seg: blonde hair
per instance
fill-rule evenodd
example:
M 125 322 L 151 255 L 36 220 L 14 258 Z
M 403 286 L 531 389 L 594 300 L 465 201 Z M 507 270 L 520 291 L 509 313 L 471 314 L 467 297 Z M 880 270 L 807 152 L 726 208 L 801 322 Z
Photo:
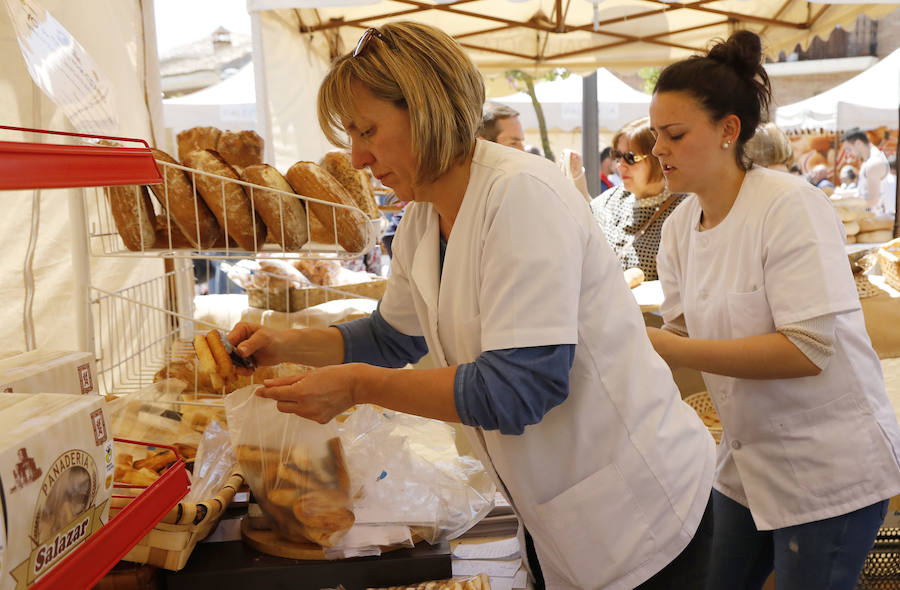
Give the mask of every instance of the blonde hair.
M 648 178 L 649 182 L 656 182 L 663 179 L 663 171 L 658 159 L 651 153 L 656 139 L 651 129 L 649 117 L 642 117 L 626 124 L 615 133 L 612 138 L 612 148 L 616 150 L 620 139 L 625 139 L 631 151 L 636 155 L 646 155 L 651 169 Z
M 485 94 L 483 78 L 458 43 L 436 28 L 414 22 L 394 22 L 380 27 L 381 38 L 374 34 L 358 57 L 348 54 L 334 60 L 320 87 L 318 95 L 318 117 L 321 128 L 330 142 L 341 147 L 348 147 L 344 132 L 343 120 L 354 120 L 352 85 L 355 81 L 362 83 L 376 98 L 392 102 L 399 107 L 408 109 L 411 123 L 412 147 L 417 158 L 417 183 L 433 182 L 472 149 L 481 120 Z
M 782 165 L 789 167 L 793 160 L 793 149 L 789 138 L 773 123 L 769 122 L 759 126 L 754 134 L 747 142 L 745 146 L 745 156 L 750 162 L 763 167 Z

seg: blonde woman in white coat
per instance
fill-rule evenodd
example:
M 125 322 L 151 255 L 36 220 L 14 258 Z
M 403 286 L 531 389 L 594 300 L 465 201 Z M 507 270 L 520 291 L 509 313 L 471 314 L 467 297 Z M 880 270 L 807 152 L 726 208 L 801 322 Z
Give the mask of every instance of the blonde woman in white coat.
M 483 79 L 461 47 L 443 32 L 417 23 L 391 23 L 365 32 L 355 51 L 334 62 L 319 91 L 319 121 L 332 142 L 349 144 L 355 167 L 367 167 L 402 200 L 411 202 L 394 240 L 391 276 L 378 310 L 369 318 L 325 329 L 278 331 L 240 323 L 229 336 L 240 352 L 267 364 L 288 360 L 323 367 L 306 375 L 269 382 L 258 394 L 277 400 L 279 409 L 324 422 L 357 403 L 369 403 L 430 418 L 463 423 L 473 448 L 528 530 L 548 589 L 702 588 L 711 530 L 708 507 L 714 466 L 714 442 L 692 410 L 681 401 L 666 364 L 653 350 L 617 261 L 579 193 L 554 164 L 522 151 L 475 139 L 484 98 Z M 438 369 L 398 370 L 427 352 Z
M 773 568 L 778 590 L 836 589 L 852 590 L 887 509 L 887 499 L 900 491 L 900 428 L 885 393 L 879 361 L 869 341 L 845 250 L 842 226 L 826 196 L 801 178 L 749 165 L 742 151 L 769 103 L 770 89 L 761 61 L 760 39 L 744 30 L 701 55 L 669 66 L 660 74 L 650 107 L 651 124 L 658 138 L 652 151 L 661 161 L 671 192 L 693 192 L 665 222 L 657 265 L 664 293 L 663 330 L 648 329 L 656 350 L 674 367 L 685 366 L 701 370 L 724 427 L 713 494 L 715 531 L 709 589 L 759 589 Z

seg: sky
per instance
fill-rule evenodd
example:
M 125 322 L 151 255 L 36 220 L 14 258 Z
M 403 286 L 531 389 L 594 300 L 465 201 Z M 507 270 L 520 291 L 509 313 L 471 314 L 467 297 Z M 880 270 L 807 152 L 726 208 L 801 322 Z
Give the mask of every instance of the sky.
M 250 34 L 251 27 L 249 14 L 246 9 L 246 0 L 154 0 L 154 5 L 156 20 L 156 34 L 159 53 L 204 37 L 220 26 L 235 32 Z

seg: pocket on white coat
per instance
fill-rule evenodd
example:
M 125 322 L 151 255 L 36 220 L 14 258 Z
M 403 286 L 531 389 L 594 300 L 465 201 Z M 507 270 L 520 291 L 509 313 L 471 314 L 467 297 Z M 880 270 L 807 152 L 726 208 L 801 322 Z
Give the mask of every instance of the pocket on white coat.
M 819 407 L 787 415 L 773 417 L 771 421 L 779 436 L 785 454 L 799 485 L 814 495 L 828 497 L 867 480 L 874 466 L 872 462 L 877 455 L 876 426 L 871 416 L 865 414 L 854 394 L 847 394 Z
M 614 462 L 601 469 L 547 502 L 535 507 L 543 527 L 551 534 L 558 558 L 564 561 L 560 569 L 569 573 L 577 587 L 585 589 L 600 588 L 642 564 L 656 553 L 655 539 L 645 515 Z
M 775 332 L 775 325 L 764 288 L 760 288 L 747 292 L 730 292 L 726 294 L 727 303 L 732 332 L 731 338 L 739 338 Z

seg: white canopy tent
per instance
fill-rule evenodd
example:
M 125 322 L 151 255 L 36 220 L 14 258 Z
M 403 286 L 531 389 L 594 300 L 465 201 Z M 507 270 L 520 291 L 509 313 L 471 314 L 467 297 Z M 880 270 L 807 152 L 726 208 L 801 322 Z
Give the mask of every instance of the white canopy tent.
M 865 129 L 871 129 L 883 126 L 895 127 L 898 123 L 898 107 L 900 103 L 900 48 L 860 74 L 841 84 L 808 99 L 780 107 L 776 111 L 776 124 L 786 130 L 816 129 L 820 128 L 829 131 L 840 131 L 855 126 Z
M 630 87 L 605 68 L 598 68 L 597 73 L 598 121 L 600 130 L 614 131 L 630 121 L 647 115 L 651 96 Z M 535 85 L 535 91 L 544 113 L 547 128 L 568 131 L 582 127 L 583 77 L 574 74 L 564 79 L 542 82 Z M 524 91 L 512 95 L 489 99 L 513 108 L 520 112 L 520 119 L 525 129 L 533 129 L 538 127 L 537 118 L 529 96 Z

